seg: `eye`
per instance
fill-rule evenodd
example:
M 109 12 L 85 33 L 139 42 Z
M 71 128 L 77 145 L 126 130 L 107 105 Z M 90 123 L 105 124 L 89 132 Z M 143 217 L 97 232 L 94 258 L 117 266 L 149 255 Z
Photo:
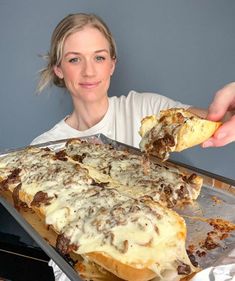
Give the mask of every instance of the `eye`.
M 103 56 L 96 56 L 95 59 L 97 62 L 101 62 L 105 60 L 105 57 Z
M 69 59 L 69 62 L 72 63 L 76 63 L 80 62 L 80 58 L 76 57 L 74 58 Z

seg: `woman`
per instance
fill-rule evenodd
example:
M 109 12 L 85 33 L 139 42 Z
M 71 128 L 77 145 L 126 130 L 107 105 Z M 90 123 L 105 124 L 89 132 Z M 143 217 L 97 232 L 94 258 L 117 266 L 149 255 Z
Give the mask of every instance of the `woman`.
M 50 84 L 54 84 L 59 87 L 66 88 L 70 93 L 74 107 L 73 112 L 58 123 L 52 129 L 36 138 L 31 144 L 34 144 L 72 137 L 82 137 L 102 133 L 108 137 L 127 144 L 138 147 L 140 141 L 140 137 L 138 133 L 141 119 L 147 115 L 158 114 L 160 110 L 173 107 L 182 107 L 187 108 L 192 112 L 205 117 L 207 114 L 206 110 L 197 109 L 157 94 L 149 93 L 138 93 L 134 91 L 129 92 L 127 96 L 115 97 L 108 97 L 108 93 L 111 77 L 114 73 L 117 57 L 116 45 L 113 37 L 110 31 L 106 25 L 97 15 L 79 13 L 66 16 L 56 27 L 52 35 L 50 52 L 47 57 L 48 61 L 47 67 L 42 70 L 38 90 L 41 91 Z M 235 86 L 228 86 L 226 91 L 222 90 L 210 107 L 208 118 L 215 120 L 221 119 L 227 110 L 234 109 L 235 105 Z M 231 103 L 231 109 L 228 103 L 224 104 L 224 108 L 219 115 L 213 115 L 213 111 L 217 111 L 218 105 L 217 100 L 223 98 L 225 92 L 234 87 L 230 94 L 229 103 Z M 55 264 L 51 262 L 55 271 L 56 280 L 67 280 L 63 274 Z M 234 125 L 234 119 L 230 119 L 227 127 L 226 122 L 218 131 L 222 132 L 228 130 L 230 126 Z M 229 140 L 220 138 L 220 145 L 223 145 L 231 141 L 235 140 L 235 134 L 230 135 Z M 217 146 L 216 138 L 212 138 L 203 144 L 206 146 Z

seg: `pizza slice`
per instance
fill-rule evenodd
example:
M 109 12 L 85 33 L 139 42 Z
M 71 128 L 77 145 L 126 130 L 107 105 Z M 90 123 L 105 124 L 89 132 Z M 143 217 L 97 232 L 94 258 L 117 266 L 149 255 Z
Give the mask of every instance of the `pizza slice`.
M 156 156 L 164 161 L 168 159 L 170 152 L 178 152 L 188 148 L 199 144 L 211 137 L 221 124 L 220 122 L 215 122 L 203 119 L 182 108 L 173 108 L 171 109 L 160 111 L 160 115 L 159 119 L 156 115 L 146 116 L 141 122 L 141 126 L 139 132 L 142 138 L 140 144 L 140 149 L 145 152 Z

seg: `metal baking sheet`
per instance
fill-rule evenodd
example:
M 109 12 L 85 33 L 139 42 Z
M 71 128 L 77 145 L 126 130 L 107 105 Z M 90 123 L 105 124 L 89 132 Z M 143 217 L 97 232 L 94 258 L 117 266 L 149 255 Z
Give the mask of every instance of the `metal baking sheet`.
M 194 172 L 203 177 L 204 183 L 199 197 L 193 205 L 189 205 L 175 211 L 184 217 L 186 222 L 188 231 L 186 244 L 187 248 L 194 246 L 194 251 L 192 251 L 200 267 L 204 268 L 218 264 L 220 260 L 227 256 L 230 251 L 235 248 L 235 231 L 231 231 L 225 239 L 219 239 L 217 247 L 213 249 L 205 251 L 202 247 L 202 243 L 205 239 L 209 232 L 213 231 L 213 227 L 206 222 L 197 218 L 219 218 L 235 224 L 235 180 L 223 177 L 198 168 L 194 167 L 179 162 L 168 160 L 165 165 L 172 165 L 183 171 L 183 172 L 190 173 Z M 77 274 L 70 265 L 54 248 L 49 246 L 48 244 L 20 214 L 4 199 L 0 197 L 0 202 L 48 255 L 52 259 L 53 259 L 69 278 L 73 281 L 81 280 Z M 81 138 L 90 142 L 112 144 L 116 149 L 129 150 L 131 153 L 140 154 L 140 150 L 135 148 L 110 139 L 101 134 L 92 136 Z M 41 147 L 48 147 L 55 150 L 59 150 L 63 148 L 67 140 L 49 142 L 36 146 Z M 8 153 L 22 149 L 21 147 L 20 149 L 8 150 L 0 153 L 0 157 Z M 152 157 L 152 161 L 159 161 L 154 157 Z

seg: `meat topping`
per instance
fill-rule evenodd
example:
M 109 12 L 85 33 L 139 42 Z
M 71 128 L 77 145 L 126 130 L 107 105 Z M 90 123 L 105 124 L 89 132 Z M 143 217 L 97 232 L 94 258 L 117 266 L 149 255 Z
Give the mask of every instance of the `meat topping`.
M 14 206 L 18 211 L 21 207 L 25 207 L 27 205 L 21 201 L 19 197 L 19 193 L 21 188 L 21 184 L 18 184 L 14 189 L 12 195 L 13 200 L 14 204 Z
M 177 267 L 178 274 L 181 275 L 187 275 L 191 273 L 191 268 L 188 264 L 182 263 Z
M 73 244 L 70 244 L 70 240 L 67 238 L 62 234 L 58 235 L 56 243 L 56 247 L 62 255 L 67 254 L 74 250 L 76 251 L 78 248 L 78 246 Z
M 36 193 L 34 197 L 32 203 L 31 201 L 31 206 L 40 207 L 40 206 L 42 203 L 46 205 L 49 205 L 51 200 L 54 198 L 52 197 L 48 197 L 48 194 L 42 191 L 40 191 Z

